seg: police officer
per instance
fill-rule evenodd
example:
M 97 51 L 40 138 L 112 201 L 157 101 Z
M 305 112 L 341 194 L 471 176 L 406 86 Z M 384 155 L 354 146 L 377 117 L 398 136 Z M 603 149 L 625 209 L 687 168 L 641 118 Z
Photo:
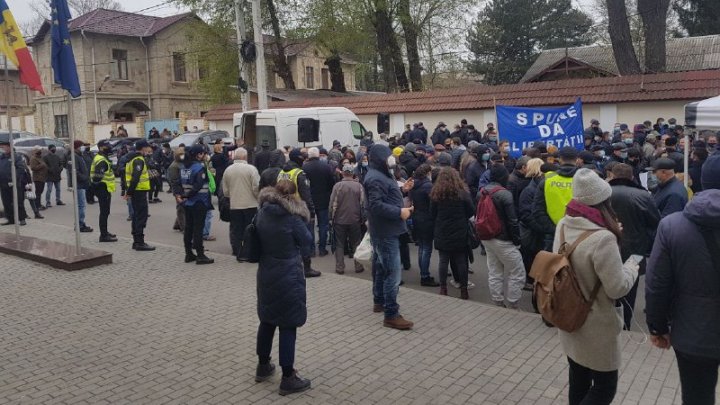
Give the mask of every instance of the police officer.
M 146 159 L 152 154 L 152 148 L 146 140 L 138 140 L 135 145 L 135 150 L 128 159 L 125 169 L 124 179 L 126 192 L 124 198 L 130 201 L 133 209 L 132 221 L 133 249 L 137 251 L 152 251 L 156 248 L 147 244 L 144 242 L 144 230 L 147 224 L 148 212 L 148 193 L 150 190 L 150 181 Z
M 11 173 L 12 167 L 10 145 L 10 141 L 2 141 L 0 144 L 0 195 L 2 202 L 5 218 L 8 220 L 0 225 L 12 225 L 15 223 L 14 216 L 14 199 L 13 192 L 16 190 L 18 197 L 18 225 L 26 225 L 25 219 L 28 218 L 25 208 L 24 200 L 25 198 L 25 186 L 29 183 L 27 179 L 27 169 L 24 158 L 16 153 L 14 165 L 15 163 L 17 180 L 17 186 L 13 188 L 13 181 Z
M 115 242 L 118 240 L 116 235 L 108 232 L 108 219 L 110 212 L 112 194 L 115 190 L 115 176 L 112 169 L 112 165 L 108 157 L 111 152 L 111 145 L 108 140 L 103 140 L 98 143 L 98 152 L 93 159 L 90 169 L 90 173 L 91 187 L 98 200 L 100 209 L 99 220 L 100 233 L 99 242 Z
M 572 186 L 573 178 L 577 170 L 576 161 L 578 156 L 578 152 L 573 146 L 567 146 L 559 149 L 559 154 L 560 166 L 556 171 L 547 173 L 546 177 L 538 184 L 534 202 L 533 215 L 537 231 L 544 233 L 544 250 L 551 251 L 554 238 L 556 224 L 564 217 L 567 205 L 572 198 Z
M 186 253 L 185 263 L 195 262 L 199 265 L 215 263 L 213 259 L 209 258 L 204 254 L 203 233 L 207 213 L 212 207 L 208 176 L 205 165 L 206 149 L 201 145 L 193 145 L 188 151 L 180 172 L 180 180 L 184 194 L 176 196 L 177 203 L 184 205 L 185 211 L 184 245 Z M 198 254 L 193 253 L 194 248 Z
M 277 180 L 288 180 L 293 182 L 296 186 L 296 197 L 305 202 L 310 213 L 311 219 L 308 225 L 310 232 L 314 232 L 315 211 L 310 189 L 309 181 L 301 168 L 305 159 L 302 153 L 299 149 L 293 149 L 289 154 L 289 159 L 283 169 L 279 174 Z M 311 268 L 311 260 L 312 252 L 302 252 L 305 277 L 318 277 L 322 273 Z M 314 250 L 314 246 L 311 248 Z

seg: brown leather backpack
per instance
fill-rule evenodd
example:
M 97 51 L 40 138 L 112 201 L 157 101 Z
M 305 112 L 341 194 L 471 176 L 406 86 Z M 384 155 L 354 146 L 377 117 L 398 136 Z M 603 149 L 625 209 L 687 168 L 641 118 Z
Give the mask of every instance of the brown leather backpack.
M 585 322 L 601 286 L 600 280 L 597 282 L 591 293 L 589 300 L 584 298 L 575 272 L 570 261 L 570 256 L 578 245 L 596 231 L 586 231 L 570 246 L 565 242 L 564 225 L 560 230 L 560 241 L 561 245 L 557 254 L 545 251 L 540 251 L 533 262 L 529 275 L 535 279 L 534 292 L 537 302 L 538 308 L 544 319 L 565 332 L 573 332 L 580 328 Z

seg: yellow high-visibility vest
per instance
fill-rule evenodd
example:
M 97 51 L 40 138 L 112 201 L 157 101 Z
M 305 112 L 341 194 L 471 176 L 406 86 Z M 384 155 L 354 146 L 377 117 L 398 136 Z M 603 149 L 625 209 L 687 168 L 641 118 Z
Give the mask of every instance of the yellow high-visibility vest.
M 114 192 L 116 187 L 115 182 L 115 178 L 114 174 L 112 170 L 112 164 L 109 159 L 103 155 L 98 153 L 94 158 L 90 170 L 90 176 L 93 181 L 96 177 L 96 168 L 99 163 L 104 162 L 107 166 L 108 169 L 104 172 L 102 177 L 101 182 L 106 184 L 107 191 L 111 193 Z
M 555 225 L 564 217 L 567 205 L 572 198 L 572 186 L 573 178 L 559 175 L 556 173 L 548 173 L 544 185 L 545 199 L 548 215 Z
M 147 165 L 143 156 L 141 155 L 134 158 L 128 162 L 125 168 L 125 183 L 128 187 L 132 180 L 132 175 L 134 164 L 136 160 L 141 159 L 143 164 L 143 169 L 139 181 L 135 190 L 140 191 L 149 191 L 151 187 L 150 186 L 150 180 Z

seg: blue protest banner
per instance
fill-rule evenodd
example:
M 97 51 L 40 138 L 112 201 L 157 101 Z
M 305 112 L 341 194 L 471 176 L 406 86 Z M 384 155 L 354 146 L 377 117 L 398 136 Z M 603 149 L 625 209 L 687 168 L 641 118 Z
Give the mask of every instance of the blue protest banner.
M 504 106 L 496 106 L 497 113 L 498 127 L 500 139 L 510 141 L 510 154 L 516 157 L 521 155 L 522 150 L 532 146 L 534 142 L 541 141 L 548 145 L 554 145 L 560 148 L 567 146 L 572 146 L 580 150 L 584 149 L 583 134 L 582 103 L 579 97 L 573 105 L 556 108 L 535 108 Z

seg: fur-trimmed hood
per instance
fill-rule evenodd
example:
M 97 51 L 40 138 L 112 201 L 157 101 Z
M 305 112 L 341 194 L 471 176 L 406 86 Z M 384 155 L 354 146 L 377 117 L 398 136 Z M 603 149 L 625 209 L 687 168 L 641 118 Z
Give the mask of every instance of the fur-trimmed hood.
M 289 199 L 282 196 L 272 187 L 265 187 L 260 192 L 258 198 L 260 208 L 268 211 L 274 215 L 284 215 L 288 214 L 301 216 L 306 223 L 310 220 L 310 214 L 308 209 L 306 203 L 298 199 Z

